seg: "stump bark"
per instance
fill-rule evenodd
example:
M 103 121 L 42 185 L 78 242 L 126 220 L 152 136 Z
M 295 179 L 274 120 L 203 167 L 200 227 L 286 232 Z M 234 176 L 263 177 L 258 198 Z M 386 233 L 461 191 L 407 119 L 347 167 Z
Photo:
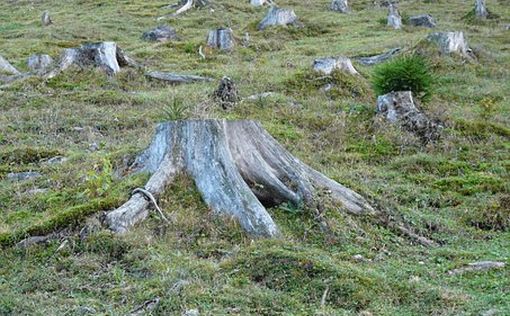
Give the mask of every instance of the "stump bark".
M 142 38 L 143 39 L 147 41 L 161 42 L 165 42 L 170 40 L 174 40 L 178 39 L 175 29 L 169 26 L 164 25 L 166 26 L 159 26 L 156 28 L 143 33 Z
M 27 65 L 29 69 L 33 72 L 40 73 L 38 74 L 45 73 L 53 64 L 53 59 L 48 55 L 43 54 L 39 55 L 40 54 L 34 54 L 29 57 L 27 61 Z
M 278 228 L 264 206 L 271 206 L 286 202 L 296 205 L 312 205 L 316 200 L 317 193 L 322 192 L 341 210 L 357 215 L 374 213 L 373 209 L 363 197 L 312 169 L 290 154 L 255 121 L 193 120 L 167 122 L 158 125 L 155 135 L 151 144 L 136 160 L 132 168 L 139 172 L 148 172 L 152 175 L 144 188 L 157 198 L 173 180 L 177 174 L 184 172 L 194 179 L 197 188 L 206 203 L 215 213 L 235 218 L 251 237 L 275 237 L 279 235 Z M 141 193 L 136 193 L 122 206 L 106 214 L 106 223 L 113 232 L 122 233 L 127 231 L 134 225 L 147 217 L 149 202 Z
M 464 56 L 469 57 L 469 52 L 470 50 L 466 39 L 463 32 L 437 32 L 429 35 L 427 38 L 428 41 L 438 46 L 441 53 L 446 54 L 450 54 L 455 53 Z
M 478 18 L 484 19 L 488 17 L 489 15 L 489 13 L 486 7 L 485 0 L 475 0 L 475 16 Z
M 339 70 L 348 73 L 352 75 L 357 75 L 358 73 L 352 64 L 351 60 L 349 58 L 341 56 L 336 57 L 330 57 L 315 59 L 313 63 L 313 69 L 318 72 L 320 72 L 326 75 L 330 75 L 334 70 Z
M 402 25 L 401 17 L 399 12 L 395 5 L 391 3 L 390 3 L 388 7 L 389 13 L 387 19 L 387 25 L 390 26 L 395 29 L 401 29 Z
M 436 22 L 434 18 L 429 14 L 420 14 L 422 15 L 411 16 L 409 19 L 409 24 L 415 26 L 419 26 L 423 27 L 432 28 L 436 27 Z
M 82 47 L 65 49 L 60 58 L 58 66 L 46 75 L 47 78 L 52 78 L 73 65 L 76 65 L 82 68 L 87 67 L 98 67 L 104 70 L 110 75 L 115 75 L 120 71 L 121 67 L 130 66 L 136 66 L 136 63 L 130 58 L 113 42 L 101 42 L 99 43 L 87 44 L 80 46 Z
M 330 7 L 331 10 L 343 13 L 349 13 L 350 11 L 349 5 L 347 0 L 332 0 Z
M 48 26 L 53 23 L 53 22 L 50 16 L 48 11 L 44 11 L 41 17 L 41 24 L 44 26 Z
M 286 9 L 275 7 L 277 6 L 272 6 L 262 21 L 258 24 L 258 30 L 263 30 L 269 27 L 274 26 L 279 26 L 292 25 L 299 26 L 300 24 L 296 15 L 294 11 L 290 9 Z
M 20 75 L 21 73 L 13 66 L 2 56 L 0 54 L 0 74 L 3 73 L 10 75 Z
M 209 31 L 207 39 L 207 46 L 212 48 L 217 49 L 224 51 L 232 51 L 234 47 L 235 43 L 232 28 L 220 28 L 218 29 Z
M 424 144 L 425 143 L 438 140 L 440 138 L 440 134 L 442 127 L 439 123 L 430 119 L 415 106 L 411 91 L 402 91 L 400 92 L 393 92 L 378 97 L 377 102 L 377 110 L 378 114 L 382 115 L 391 123 L 398 123 L 404 130 L 416 134 Z

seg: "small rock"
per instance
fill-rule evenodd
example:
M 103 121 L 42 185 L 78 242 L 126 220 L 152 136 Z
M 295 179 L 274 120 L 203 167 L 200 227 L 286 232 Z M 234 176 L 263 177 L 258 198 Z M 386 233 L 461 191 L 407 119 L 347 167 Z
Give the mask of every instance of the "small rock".
M 479 315 L 483 316 L 495 316 L 499 314 L 499 311 L 496 309 L 490 309 L 490 310 L 483 312 Z
M 38 172 L 22 172 L 18 173 L 8 173 L 7 175 L 7 179 L 11 181 L 20 181 L 31 180 L 42 176 L 42 174 Z
M 265 92 L 263 93 L 262 93 L 251 95 L 245 98 L 247 100 L 248 100 L 252 101 L 261 99 L 273 96 L 276 94 L 272 92 Z
M 510 30 L 510 24 L 508 24 L 504 26 L 504 30 Z
M 412 16 L 409 19 L 409 24 L 415 26 L 419 26 L 423 27 L 432 28 L 436 27 L 436 22 L 434 18 L 429 14 L 420 14 L 422 15 Z
M 78 126 L 72 128 L 73 131 L 81 132 L 85 130 L 85 128 L 81 127 L 76 127 Z
M 348 73 L 353 75 L 357 75 L 358 73 L 352 64 L 351 60 L 346 57 L 341 56 L 337 57 L 331 57 L 321 58 L 314 60 L 313 67 L 314 71 L 320 72 L 326 75 L 330 75 L 333 71 L 337 69 Z
M 352 258 L 357 261 L 362 262 L 367 260 L 360 254 L 357 254 L 352 257 Z
M 88 151 L 94 152 L 98 150 L 99 150 L 99 145 L 95 142 L 90 144 L 88 149 L 90 150 Z
M 262 6 L 266 4 L 268 4 L 271 2 L 267 0 L 250 0 L 250 4 L 253 6 L 257 7 Z
M 165 42 L 171 40 L 175 40 L 178 38 L 175 29 L 169 26 L 164 25 L 166 26 L 160 26 L 147 32 L 143 33 L 142 38 L 143 39 L 147 41 L 154 41 Z
M 43 73 L 50 68 L 50 67 L 53 63 L 53 59 L 48 55 L 42 54 L 34 54 L 29 57 L 27 63 L 28 67 L 31 71 L 39 73 Z

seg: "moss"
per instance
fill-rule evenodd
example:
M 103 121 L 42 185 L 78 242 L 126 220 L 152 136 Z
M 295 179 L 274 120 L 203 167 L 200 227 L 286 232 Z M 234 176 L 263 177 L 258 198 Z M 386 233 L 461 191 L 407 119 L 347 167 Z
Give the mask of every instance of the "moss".
M 490 137 L 493 135 L 497 135 L 505 137 L 510 139 L 510 128 L 497 123 L 492 122 L 485 120 L 479 120 L 469 121 L 462 119 L 458 119 L 453 122 L 453 128 L 457 130 L 462 134 L 466 136 L 471 136 L 481 138 L 485 138 Z
M 19 165 L 24 165 L 37 163 L 44 159 L 45 159 L 57 156 L 62 154 L 56 149 L 51 149 L 40 147 L 33 147 L 11 148 L 7 147 L 0 150 L 0 164 Z
M 333 99 L 352 98 L 359 100 L 369 100 L 373 99 L 373 94 L 367 83 L 362 77 L 348 74 L 339 70 L 335 70 L 330 75 L 326 75 L 310 70 L 303 70 L 298 72 L 291 78 L 284 82 L 284 85 L 287 92 L 297 95 L 308 95 L 312 93 L 318 93 L 318 91 L 328 85 L 332 85 L 326 94 Z

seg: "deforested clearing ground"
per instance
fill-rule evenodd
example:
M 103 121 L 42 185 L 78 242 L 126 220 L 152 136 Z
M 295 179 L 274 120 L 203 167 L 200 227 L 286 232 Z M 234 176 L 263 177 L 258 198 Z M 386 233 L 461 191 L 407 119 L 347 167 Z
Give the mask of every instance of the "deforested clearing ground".
M 506 0 L 486 0 L 488 8 L 499 17 L 478 23 L 465 17 L 475 4 L 473 0 L 399 1 L 402 18 L 428 12 L 439 22 L 434 30 L 406 25 L 399 31 L 386 26 L 387 9 L 367 0 L 351 1 L 352 13 L 345 14 L 329 11 L 330 1 L 276 1 L 280 7 L 294 9 L 304 27 L 277 27 L 257 32 L 257 25 L 269 8 L 253 8 L 248 1 L 214 0 L 209 8 L 195 8 L 179 16 L 162 21 L 156 18 L 173 12 L 165 1 L 1 0 L 0 5 L 0 54 L 21 71 L 27 71 L 26 60 L 31 54 L 48 54 L 56 60 L 63 49 L 93 42 L 115 41 L 129 56 L 149 69 L 214 77 L 215 81 L 173 86 L 147 79 L 142 70 L 127 67 L 114 77 L 100 70 L 72 68 L 51 79 L 29 78 L 0 87 L 0 315 L 127 315 L 139 308 L 147 315 L 178 315 L 195 310 L 202 315 L 478 315 L 510 315 L 510 55 L 510 3 Z M 321 210 L 320 219 L 309 209 L 283 205 L 268 210 L 282 232 L 281 238 L 251 240 L 233 220 L 215 216 L 202 200 L 191 179 L 182 174 L 159 199 L 162 210 L 174 219 L 172 224 L 164 224 L 155 213 L 124 236 L 115 235 L 93 223 L 104 213 L 121 205 L 135 188 L 143 186 L 149 175 L 118 172 L 148 145 L 159 122 L 186 118 L 250 119 L 260 121 L 264 128 L 295 156 L 335 180 L 365 196 L 389 221 L 401 223 L 417 234 L 434 241 L 434 246 L 423 246 L 380 219 L 348 215 L 328 208 Z M 435 83 L 431 100 L 420 107 L 444 123 L 441 140 L 425 145 L 410 133 L 376 116 L 376 97 L 369 83 L 374 68 L 352 61 L 361 76 L 327 92 L 320 88 L 310 70 L 315 58 L 341 55 L 349 57 L 375 55 L 396 47 L 412 49 L 433 31 L 464 31 L 477 60 L 448 56 L 430 56 Z M 244 101 L 225 111 L 211 97 L 223 75 L 234 79 L 242 97 L 273 91 L 270 97 Z M 238 43 L 230 54 L 205 49 L 205 60 L 197 52 L 205 43 L 208 29 L 231 27 Z M 142 41 L 142 33 L 164 23 L 175 28 L 180 40 L 161 43 Z M 478 261 L 499 261 L 507 264 L 501 269 L 453 274 L 447 272 Z M 14 246 L 23 238 L 58 233 L 48 244 L 24 248 Z M 7 174 L 27 171 L 39 172 L 43 176 L 27 181 L 12 181 Z M 54 24 L 41 27 L 41 13 L 48 9 Z M 45 160 L 59 155 L 68 158 L 61 164 L 48 164 Z M 80 229 L 93 226 L 86 238 L 80 238 Z M 250 33 L 249 45 L 242 46 L 245 33 Z

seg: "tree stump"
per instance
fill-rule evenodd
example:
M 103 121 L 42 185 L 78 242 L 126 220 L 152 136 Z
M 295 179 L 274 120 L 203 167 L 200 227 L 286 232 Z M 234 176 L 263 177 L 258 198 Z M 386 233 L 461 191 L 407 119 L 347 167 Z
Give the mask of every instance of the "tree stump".
M 281 26 L 290 25 L 299 26 L 300 24 L 296 15 L 294 11 L 290 9 L 286 9 L 275 7 L 277 6 L 272 6 L 262 21 L 258 24 L 258 30 L 260 31 L 272 26 Z
M 429 14 L 420 14 L 422 15 L 412 16 L 409 19 L 409 24 L 413 26 L 419 26 L 423 27 L 432 28 L 436 27 L 436 22 L 434 18 Z
M 427 38 L 428 41 L 438 46 L 441 53 L 446 54 L 450 54 L 455 53 L 464 56 L 469 57 L 469 52 L 470 50 L 466 39 L 463 32 L 437 32 L 429 35 Z
M 264 206 L 274 206 L 286 201 L 295 205 L 313 205 L 316 200 L 317 193 L 322 192 L 343 211 L 358 215 L 374 213 L 373 209 L 362 196 L 330 179 L 309 167 L 290 154 L 255 121 L 193 120 L 167 122 L 158 125 L 153 141 L 149 146 L 135 161 L 132 168 L 139 172 L 148 172 L 152 174 L 144 189 L 157 198 L 179 173 L 185 173 L 192 177 L 205 202 L 215 213 L 235 218 L 251 237 L 275 237 L 279 235 L 279 230 Z M 113 232 L 122 233 L 127 231 L 134 225 L 147 217 L 150 202 L 140 193 L 135 193 L 124 205 L 106 215 L 106 223 Z
M 401 29 L 402 25 L 401 17 L 399 12 L 395 5 L 391 3 L 388 5 L 389 13 L 387 19 L 387 25 L 390 26 L 395 29 Z
M 42 26 L 48 26 L 53 23 L 53 22 L 50 16 L 48 11 L 44 11 L 41 17 L 41 22 Z
M 175 29 L 169 26 L 164 25 L 166 26 L 160 26 L 156 28 L 149 31 L 143 33 L 142 38 L 143 39 L 147 41 L 151 41 L 164 42 L 171 40 L 175 40 L 177 39 L 177 35 Z
M 347 0 L 332 0 L 330 7 L 331 10 L 343 13 L 349 13 L 350 11 L 349 5 Z
M 475 0 L 475 16 L 478 18 L 482 19 L 486 19 L 489 15 L 489 13 L 486 7 L 485 0 Z
M 413 100 L 411 91 L 402 91 L 400 92 L 393 92 L 378 97 L 377 102 L 377 112 L 382 115 L 391 123 L 398 123 L 405 130 L 413 133 L 417 135 L 423 143 L 426 143 L 440 139 L 440 134 L 442 127 L 438 122 L 433 121 L 417 108 Z
M 233 106 L 240 100 L 237 88 L 233 80 L 228 77 L 223 77 L 220 82 L 219 86 L 213 95 L 214 98 L 225 110 Z
M 20 75 L 21 73 L 13 66 L 2 56 L 0 54 L 0 74 L 2 73 L 10 75 Z
M 41 74 L 46 72 L 53 64 L 53 59 L 48 55 L 43 54 L 39 55 L 40 54 L 34 54 L 29 57 L 27 61 L 27 65 L 29 69 L 33 72 Z
M 347 73 L 353 75 L 359 74 L 355 68 L 354 68 L 350 59 L 342 56 L 336 57 L 330 57 L 315 59 L 313 63 L 313 69 L 318 72 L 322 73 L 326 75 L 330 75 L 334 70 L 339 70 Z
M 110 75 L 114 75 L 120 71 L 121 67 L 128 66 L 136 66 L 136 63 L 130 58 L 113 42 L 102 42 L 98 43 L 82 45 L 80 48 L 73 48 L 65 49 L 60 58 L 59 66 L 46 75 L 47 78 L 52 78 L 73 65 L 76 65 L 80 67 L 98 67 L 104 70 Z
M 366 57 L 358 57 L 357 59 L 361 64 L 369 66 L 381 63 L 394 57 L 400 53 L 401 52 L 401 48 L 394 48 L 390 50 L 389 51 L 382 54 Z
M 228 28 L 220 28 L 218 29 L 209 31 L 207 41 L 207 46 L 212 48 L 217 49 L 224 51 L 232 51 L 235 43 L 232 29 Z

